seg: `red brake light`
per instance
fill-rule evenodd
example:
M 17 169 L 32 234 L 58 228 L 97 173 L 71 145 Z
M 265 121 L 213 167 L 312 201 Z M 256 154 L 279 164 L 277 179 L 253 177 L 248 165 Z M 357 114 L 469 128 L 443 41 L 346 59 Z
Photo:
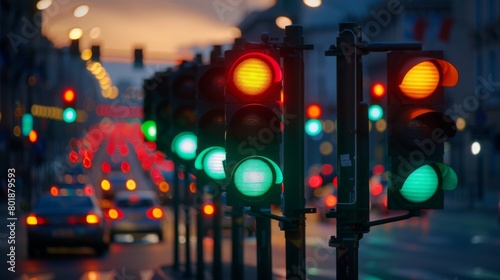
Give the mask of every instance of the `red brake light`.
M 59 194 L 59 190 L 56 186 L 52 186 L 50 189 L 50 192 L 52 196 L 58 196 Z
M 124 216 L 123 212 L 121 210 L 113 208 L 112 208 L 107 211 L 107 215 L 110 219 L 114 220 L 118 220 L 123 218 Z
M 89 186 L 85 186 L 84 189 L 84 191 L 85 195 L 89 196 L 94 194 L 94 190 L 93 187 Z
M 85 219 L 86 221 L 86 223 L 91 224 L 96 224 L 100 222 L 100 221 L 99 217 L 95 214 L 94 213 L 91 213 L 87 214 Z
M 163 210 L 161 208 L 157 207 L 153 207 L 148 210 L 146 214 L 148 218 L 153 219 L 159 219 L 163 217 Z
M 381 183 L 377 183 L 373 185 L 371 191 L 374 196 L 377 196 L 381 194 L 383 190 L 383 185 Z
M 48 220 L 47 219 L 43 217 L 37 216 L 34 214 L 30 214 L 26 219 L 26 224 L 30 226 L 41 225 L 48 224 Z

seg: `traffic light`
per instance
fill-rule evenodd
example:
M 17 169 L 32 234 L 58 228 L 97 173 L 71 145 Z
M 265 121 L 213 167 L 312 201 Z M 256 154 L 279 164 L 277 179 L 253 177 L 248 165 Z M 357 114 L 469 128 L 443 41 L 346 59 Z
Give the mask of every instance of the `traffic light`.
M 386 94 L 386 88 L 384 84 L 379 82 L 375 82 L 371 87 L 370 92 L 370 105 L 368 111 L 368 117 L 370 121 L 377 121 L 381 119 L 384 115 L 383 102 L 382 102 Z
M 143 88 L 145 93 L 143 107 L 144 115 L 141 129 L 145 137 L 145 140 L 149 142 L 156 142 L 157 149 L 167 155 L 171 154 L 171 142 L 172 132 L 171 113 L 169 76 L 170 72 L 168 69 L 167 71 L 155 73 L 152 78 L 144 80 Z
M 444 142 L 455 135 L 456 131 L 455 123 L 449 116 L 444 113 L 444 86 L 452 87 L 458 83 L 458 72 L 454 65 L 443 59 L 443 51 L 390 51 L 387 58 L 388 90 L 388 144 L 389 168 L 388 209 L 412 210 L 427 209 L 442 209 L 444 205 L 444 197 L 443 190 L 454 189 L 457 185 L 457 175 L 454 170 L 443 162 Z
M 310 105 L 306 107 L 306 117 L 308 118 L 306 122 L 305 123 L 305 131 L 307 135 L 312 136 L 317 136 L 321 134 L 323 128 L 322 123 L 319 119 L 320 118 L 322 114 L 322 110 L 320 105 L 316 104 L 310 104 Z
M 63 91 L 62 99 L 63 99 L 64 108 L 62 116 L 63 121 L 67 123 L 73 123 L 77 118 L 77 113 L 75 109 L 76 99 L 76 95 L 75 90 L 71 88 L 68 88 Z
M 197 156 L 195 164 L 195 169 L 202 170 L 210 178 L 214 180 L 221 180 L 226 178 L 223 163 L 226 157 L 224 145 L 225 123 L 224 100 L 225 74 L 224 64 L 214 61 L 212 65 L 204 66 L 199 69 L 200 74 L 197 81 L 197 112 L 198 116 L 197 131 L 198 140 L 197 147 Z
M 22 117 L 22 135 L 24 136 L 28 136 L 33 129 L 33 117 L 31 114 L 27 113 L 24 113 Z
M 141 130 L 144 136 L 146 141 L 151 142 L 155 142 L 157 134 L 156 117 L 156 113 L 154 108 L 155 98 L 155 88 L 156 88 L 154 79 L 145 79 L 143 86 L 144 93 L 143 106 L 143 121 L 141 125 Z
M 196 158 L 197 142 L 197 138 L 195 131 L 197 122 L 196 103 L 196 90 L 197 68 L 197 62 L 183 62 L 179 65 L 178 69 L 169 75 L 171 96 L 173 135 L 171 146 L 171 151 L 184 161 L 190 161 Z
M 225 96 L 226 112 L 226 158 L 225 165 L 226 173 L 230 179 L 227 188 L 227 204 L 234 206 L 245 206 L 266 207 L 280 202 L 283 177 L 280 167 L 281 163 L 281 149 L 282 135 L 281 131 L 282 121 L 281 95 L 282 85 L 282 72 L 279 62 L 279 50 L 270 48 L 255 50 L 231 50 L 225 52 L 226 80 Z

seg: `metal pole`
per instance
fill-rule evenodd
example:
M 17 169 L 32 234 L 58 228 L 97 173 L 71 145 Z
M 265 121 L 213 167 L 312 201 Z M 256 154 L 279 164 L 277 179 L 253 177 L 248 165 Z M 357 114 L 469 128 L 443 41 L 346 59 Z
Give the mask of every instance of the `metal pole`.
M 239 206 L 232 206 L 231 217 L 232 252 L 231 273 L 231 279 L 237 279 L 244 280 L 243 250 L 243 241 L 244 237 L 243 224 L 243 207 Z
M 213 238 L 214 242 L 213 259 L 213 279 L 215 280 L 222 279 L 222 259 L 221 250 L 222 252 L 221 245 L 222 241 L 221 232 L 221 220 L 223 209 L 220 197 L 220 191 L 218 190 L 215 195 L 213 199 L 214 207 L 215 209 L 213 219 L 214 224 L 213 227 Z
M 256 227 L 257 249 L 257 279 L 272 279 L 272 264 L 271 235 L 271 231 L 270 218 L 266 217 L 258 216 L 256 218 Z
M 357 48 L 356 44 L 361 43 L 361 30 L 355 23 L 340 23 L 339 28 L 339 36 L 337 40 L 337 101 L 338 115 L 337 132 L 338 152 L 337 157 L 339 185 L 338 189 L 337 220 L 337 237 L 332 237 L 329 244 L 337 248 L 337 279 L 358 279 L 358 253 L 359 241 L 362 237 L 365 230 L 363 224 L 369 222 L 368 195 L 368 131 L 367 106 L 362 101 L 362 75 L 361 50 Z
M 185 268 L 184 277 L 191 277 L 192 273 L 191 265 L 190 232 L 190 213 L 191 207 L 189 202 L 190 194 L 190 178 L 189 180 L 190 175 L 189 171 L 191 170 L 187 165 L 184 171 L 184 199 L 185 221 L 185 260 Z
M 205 267 L 203 251 L 204 228 L 203 219 L 203 191 L 204 187 L 207 183 L 206 176 L 203 172 L 198 172 L 201 174 L 197 174 L 197 199 L 193 201 L 195 203 L 197 216 L 196 222 L 197 234 L 197 265 L 196 280 L 202 280 L 205 278 L 204 275 Z
M 178 161 L 174 161 L 175 167 L 174 181 L 173 192 L 173 204 L 174 226 L 174 258 L 173 271 L 179 271 L 179 214 L 179 174 L 180 170 L 179 166 Z
M 288 219 L 295 221 L 292 223 L 285 223 L 286 253 L 286 279 L 306 279 L 305 262 L 305 214 L 302 210 L 305 206 L 304 188 L 303 184 L 304 180 L 304 61 L 302 49 L 292 47 L 286 50 L 283 56 L 285 103 L 284 114 L 285 118 L 284 135 L 286 135 L 284 143 L 284 216 Z M 284 43 L 293 46 L 299 46 L 303 45 L 303 37 L 302 26 L 298 25 L 291 25 L 286 27 L 285 32 Z

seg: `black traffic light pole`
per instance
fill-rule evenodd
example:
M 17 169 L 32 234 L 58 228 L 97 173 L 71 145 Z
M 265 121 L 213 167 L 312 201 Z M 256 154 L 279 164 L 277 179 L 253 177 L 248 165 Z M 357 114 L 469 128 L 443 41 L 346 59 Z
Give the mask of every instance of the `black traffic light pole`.
M 332 236 L 329 242 L 329 246 L 336 247 L 337 263 L 337 279 L 358 279 L 358 257 L 359 241 L 366 232 L 373 226 L 410 218 L 419 214 L 411 212 L 405 215 L 369 222 L 368 154 L 369 149 L 368 140 L 368 111 L 366 102 L 363 102 L 362 65 L 362 55 L 368 54 L 369 51 L 387 51 L 397 49 L 410 49 L 421 48 L 421 44 L 411 43 L 373 43 L 367 44 L 362 42 L 361 29 L 356 23 L 340 23 L 339 28 L 339 35 L 337 39 L 337 46 L 332 46 L 324 55 L 337 57 L 337 103 L 338 113 L 337 133 L 338 151 L 337 155 L 338 175 L 338 201 L 337 208 L 330 211 L 326 217 L 337 219 L 337 236 Z
M 179 269 L 180 264 L 179 257 L 179 174 L 180 170 L 178 160 L 174 160 L 174 164 L 175 166 L 174 170 L 173 195 L 173 204 L 174 226 L 174 249 L 173 251 L 174 255 L 174 259 L 173 270 L 177 272 Z
M 285 232 L 286 244 L 286 279 L 306 279 L 305 256 L 305 216 L 307 209 L 305 209 L 304 172 L 304 53 L 304 49 L 312 49 L 313 45 L 304 45 L 302 25 L 291 25 L 286 27 L 283 47 L 281 49 L 283 59 L 285 104 L 284 113 L 285 120 L 284 133 L 285 137 L 284 142 L 284 215 L 287 221 L 282 223 Z
M 190 241 L 191 233 L 190 235 L 191 223 L 191 216 L 190 218 L 191 206 L 190 199 L 191 195 L 190 184 L 191 180 L 190 179 L 190 175 L 193 170 L 191 164 L 187 163 L 184 170 L 184 185 L 183 183 L 184 191 L 184 205 L 185 215 L 184 219 L 185 229 L 185 266 L 184 277 L 191 277 L 192 273 L 191 258 L 191 250 Z
M 339 35 L 337 39 L 337 47 L 333 53 L 327 51 L 326 55 L 335 55 L 337 59 L 337 134 L 338 150 L 337 155 L 338 177 L 338 201 L 336 211 L 328 213 L 328 217 L 335 217 L 337 221 L 337 236 L 332 236 L 328 244 L 337 248 L 337 279 L 358 279 L 358 251 L 359 241 L 369 229 L 362 226 L 369 221 L 368 165 L 368 120 L 366 103 L 362 103 L 363 99 L 362 93 L 362 51 L 356 47 L 361 41 L 361 30 L 356 24 L 342 23 L 339 26 Z

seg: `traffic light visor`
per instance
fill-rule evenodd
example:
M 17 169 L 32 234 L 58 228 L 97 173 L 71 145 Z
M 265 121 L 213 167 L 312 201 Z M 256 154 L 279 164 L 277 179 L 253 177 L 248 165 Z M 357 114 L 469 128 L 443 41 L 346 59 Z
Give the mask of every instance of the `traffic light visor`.
M 233 82 L 236 89 L 244 95 L 251 96 L 259 95 L 264 93 L 276 83 L 282 81 L 282 73 L 279 64 L 271 57 L 266 54 L 257 52 L 251 52 L 253 53 L 248 53 L 242 56 L 234 63 L 230 72 L 230 78 Z
M 399 86 L 403 94 L 412 99 L 423 99 L 432 95 L 439 86 L 453 86 L 457 84 L 458 80 L 458 71 L 452 64 L 444 60 L 436 59 L 430 59 L 422 61 L 410 61 L 404 69 L 406 71 Z
M 226 158 L 226 153 L 224 148 L 217 146 L 213 146 L 202 151 L 197 157 L 195 161 L 195 168 L 199 170 L 203 169 L 208 176 L 213 179 L 218 180 L 225 179 L 226 178 L 223 162 Z

